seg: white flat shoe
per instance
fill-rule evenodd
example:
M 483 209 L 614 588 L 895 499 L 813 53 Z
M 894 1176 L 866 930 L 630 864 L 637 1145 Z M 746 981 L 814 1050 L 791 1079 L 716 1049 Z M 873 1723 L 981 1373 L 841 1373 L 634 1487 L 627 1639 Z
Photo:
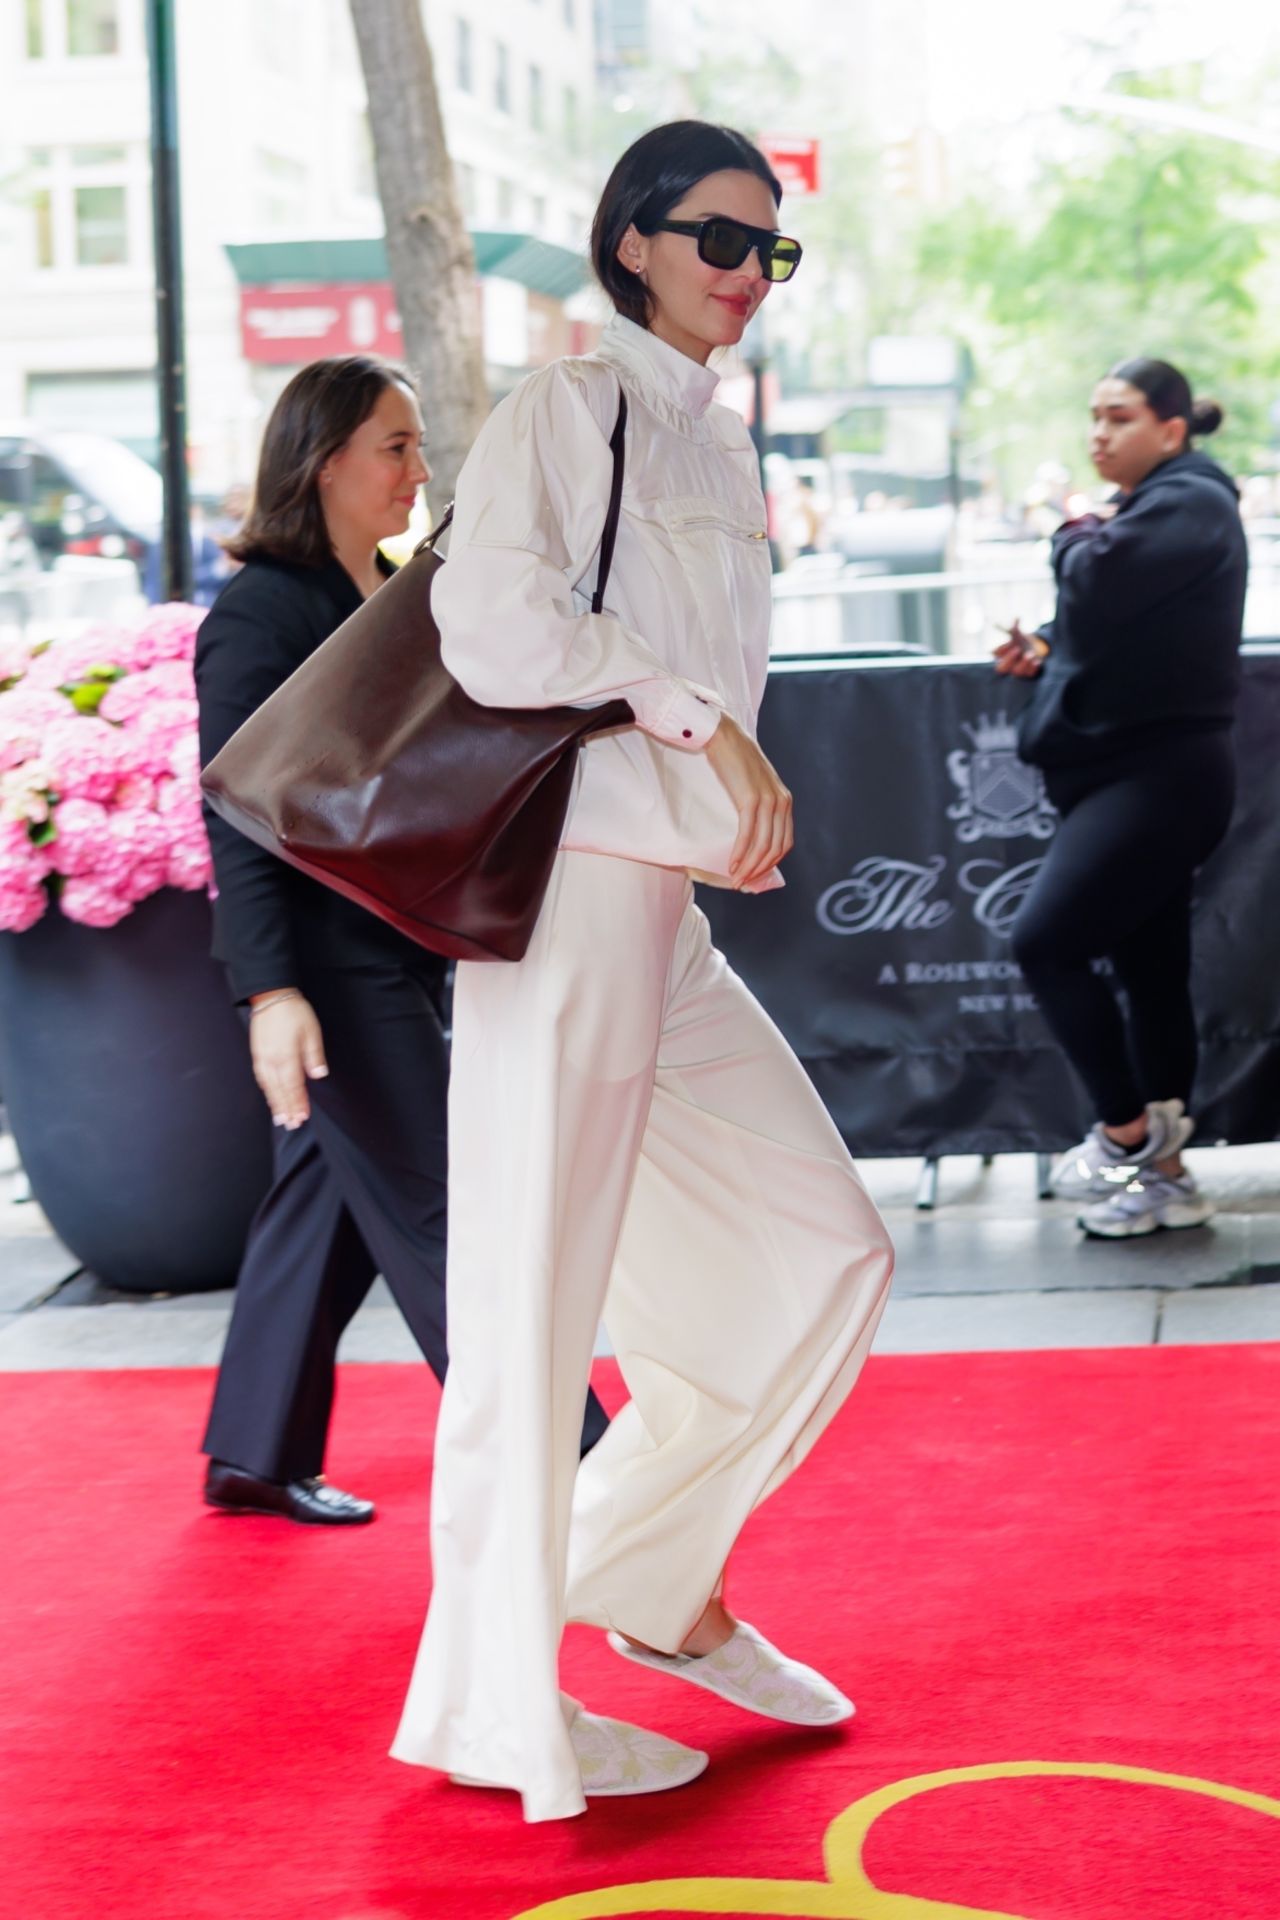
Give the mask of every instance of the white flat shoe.
M 689 1748 L 659 1734 L 615 1719 L 594 1715 L 579 1707 L 570 1725 L 570 1738 L 579 1764 L 583 1793 L 588 1797 L 620 1797 L 655 1793 L 686 1785 L 704 1772 L 710 1762 L 707 1753 Z M 485 1787 L 498 1784 L 463 1775 L 449 1775 L 454 1784 Z
M 613 1631 L 606 1636 L 613 1651 L 655 1671 L 678 1677 L 715 1693 L 743 1709 L 784 1723 L 806 1726 L 834 1726 L 855 1716 L 854 1704 L 817 1671 L 782 1654 L 755 1629 L 740 1621 L 728 1641 L 713 1653 L 702 1657 L 684 1654 L 666 1655 L 641 1649 Z

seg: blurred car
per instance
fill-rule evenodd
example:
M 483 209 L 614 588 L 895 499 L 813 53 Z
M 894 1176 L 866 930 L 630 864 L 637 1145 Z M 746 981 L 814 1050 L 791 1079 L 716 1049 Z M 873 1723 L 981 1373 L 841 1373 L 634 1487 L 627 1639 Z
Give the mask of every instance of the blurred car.
M 43 568 L 50 568 L 65 555 L 133 561 L 142 581 L 159 538 L 163 515 L 163 485 L 155 469 L 123 443 L 92 432 L 48 430 L 33 422 L 0 423 L 0 509 L 11 521 L 17 517 Z

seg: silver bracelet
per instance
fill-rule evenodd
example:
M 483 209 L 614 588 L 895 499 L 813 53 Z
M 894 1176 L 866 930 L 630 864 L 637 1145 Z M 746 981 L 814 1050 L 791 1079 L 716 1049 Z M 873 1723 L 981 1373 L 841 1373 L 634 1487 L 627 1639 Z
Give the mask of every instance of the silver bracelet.
M 250 1018 L 272 1006 L 293 998 L 302 998 L 301 992 L 296 989 L 288 989 L 273 994 L 256 1005 L 250 1007 Z

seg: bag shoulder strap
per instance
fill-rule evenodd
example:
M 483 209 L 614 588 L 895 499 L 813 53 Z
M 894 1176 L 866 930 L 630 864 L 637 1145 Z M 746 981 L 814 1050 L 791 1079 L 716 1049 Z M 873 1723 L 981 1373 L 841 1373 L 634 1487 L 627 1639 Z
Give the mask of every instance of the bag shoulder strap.
M 625 391 L 620 384 L 618 415 L 610 443 L 613 462 L 611 493 L 601 540 L 597 582 L 592 602 L 592 612 L 599 615 L 603 610 L 604 597 L 610 573 L 619 520 L 624 477 L 625 453 L 625 433 L 628 411 Z
M 454 502 L 451 501 L 441 519 L 432 530 L 418 545 L 414 550 L 414 557 L 425 551 L 433 551 L 437 542 L 449 528 L 454 516 Z
M 610 443 L 613 464 L 610 498 L 601 539 L 597 582 L 592 603 L 592 613 L 602 613 L 604 595 L 609 577 L 620 516 L 625 464 L 625 432 L 628 415 L 627 399 L 620 382 L 619 410 Z M 414 557 L 426 550 L 432 550 L 451 524 L 455 508 L 452 501 L 438 524 L 415 548 Z

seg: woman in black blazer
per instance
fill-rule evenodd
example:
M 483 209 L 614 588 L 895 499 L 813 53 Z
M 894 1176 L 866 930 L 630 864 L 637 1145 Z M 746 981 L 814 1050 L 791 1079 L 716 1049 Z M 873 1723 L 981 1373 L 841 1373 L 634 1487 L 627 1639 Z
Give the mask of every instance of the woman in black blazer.
M 275 1121 L 275 1181 L 252 1226 L 205 1439 L 207 1503 L 227 1510 L 278 1513 L 304 1523 L 350 1525 L 373 1519 L 373 1505 L 328 1485 L 321 1476 L 339 1339 L 381 1270 L 436 1377 L 445 1373 L 446 1119 L 447 1060 L 442 1020 L 444 963 L 364 910 L 278 861 L 205 809 L 216 877 L 214 956 L 225 964 L 233 997 L 245 1010 L 254 1070 Z M 229 551 L 242 563 L 200 628 L 196 658 L 202 763 L 208 763 L 243 722 L 390 574 L 378 541 L 405 533 L 419 488 L 428 480 L 417 396 L 407 372 L 370 356 L 345 356 L 308 365 L 283 390 L 266 427 L 251 512 Z M 593 1396 L 584 1425 L 584 1450 L 603 1432 L 606 1417 Z

